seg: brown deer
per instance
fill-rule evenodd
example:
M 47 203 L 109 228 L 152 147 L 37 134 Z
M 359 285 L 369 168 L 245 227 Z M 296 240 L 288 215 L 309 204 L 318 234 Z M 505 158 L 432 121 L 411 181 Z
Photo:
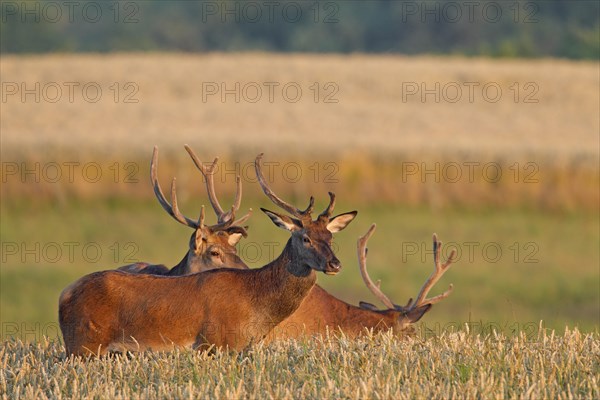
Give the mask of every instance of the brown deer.
M 390 329 L 399 334 L 412 332 L 412 324 L 417 321 L 435 304 L 447 297 L 453 289 L 452 284 L 447 291 L 437 296 L 427 299 L 426 297 L 430 290 L 451 265 L 455 256 L 454 249 L 445 263 L 440 262 L 441 244 L 434 233 L 433 240 L 434 270 L 421 289 L 415 300 L 410 299 L 406 306 L 400 306 L 393 303 L 379 288 L 379 282 L 375 285 L 367 273 L 366 260 L 367 253 L 366 244 L 376 228 L 374 223 L 367 233 L 358 240 L 357 247 L 360 272 L 368 288 L 386 305 L 387 309 L 380 310 L 370 303 L 360 302 L 358 307 L 346 303 L 336 298 L 316 284 L 296 312 L 281 323 L 269 335 L 268 339 L 297 337 L 306 334 L 322 334 L 339 330 L 352 337 L 365 333 L 367 328 L 376 332 Z
M 335 297 L 318 285 L 315 285 L 297 310 L 279 325 L 269 334 L 268 339 L 296 337 L 304 335 L 320 334 L 340 330 L 349 335 L 357 335 L 369 329 L 379 330 L 392 329 L 396 332 L 402 332 L 408 330 L 410 324 L 416 322 L 430 309 L 431 305 L 438 302 L 450 294 L 451 288 L 442 295 L 430 300 L 424 301 L 424 297 L 450 265 L 454 256 L 453 252 L 443 268 L 439 264 L 439 254 L 435 253 L 437 275 L 430 277 L 423 288 L 417 302 L 404 307 L 396 305 L 372 282 L 366 270 L 366 260 L 360 262 L 360 272 L 368 288 L 386 305 L 387 309 L 379 310 L 373 305 L 365 302 L 360 302 L 358 307 L 349 304 Z M 285 209 L 291 207 L 275 195 L 268 185 L 267 181 L 262 172 L 260 164 L 260 157 L 256 159 L 255 168 L 258 181 L 264 193 L 277 205 Z M 373 226 L 365 237 L 360 239 L 364 245 L 375 229 Z M 441 244 L 434 238 L 434 247 L 439 250 Z M 186 274 L 179 269 L 178 273 Z
M 160 275 L 186 275 L 222 267 L 242 269 L 247 269 L 246 264 L 237 256 L 236 245 L 242 237 L 247 237 L 246 227 L 240 226 L 249 218 L 251 211 L 240 219 L 234 221 L 234 215 L 240 208 L 242 192 L 242 186 L 239 174 L 236 178 L 237 186 L 235 199 L 231 211 L 224 212 L 217 198 L 214 187 L 214 174 L 218 159 L 217 157 L 209 167 L 203 164 L 189 146 L 185 145 L 186 150 L 204 177 L 209 200 L 217 217 L 217 223 L 209 226 L 204 224 L 204 208 L 202 208 L 199 220 L 195 221 L 183 215 L 178 208 L 176 193 L 176 178 L 172 180 L 171 192 L 172 206 L 166 199 L 161 188 L 157 177 L 158 159 L 158 147 L 154 147 L 150 169 L 151 180 L 155 195 L 163 209 L 177 221 L 195 230 L 189 241 L 189 250 L 178 264 L 170 269 L 161 264 L 157 265 L 141 262 L 124 266 L 117 269 L 125 272 Z
M 262 268 L 256 269 L 216 269 L 191 275 L 171 277 L 142 274 L 131 274 L 115 270 L 98 272 L 86 275 L 63 290 L 59 299 L 59 320 L 67 354 L 79 355 L 90 354 L 104 354 L 109 351 L 138 350 L 165 350 L 177 346 L 189 346 L 200 349 L 214 347 L 239 350 L 265 337 L 269 331 L 296 310 L 316 282 L 316 271 L 332 274 L 338 273 L 342 266 L 331 248 L 332 234 L 345 228 L 356 217 L 356 211 L 331 217 L 336 197 L 330 192 L 330 203 L 314 222 L 311 216 L 315 199 L 311 197 L 308 208 L 302 211 L 282 201 L 273 194 L 270 198 L 292 216 L 288 216 L 262 209 L 276 225 L 291 232 L 291 236 L 279 257 Z M 258 155 L 256 163 L 258 169 L 262 155 Z

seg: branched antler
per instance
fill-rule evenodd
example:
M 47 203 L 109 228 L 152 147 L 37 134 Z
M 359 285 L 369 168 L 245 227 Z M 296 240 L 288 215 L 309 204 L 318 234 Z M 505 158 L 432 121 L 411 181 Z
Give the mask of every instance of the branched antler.
M 412 309 L 425 304 L 435 304 L 448 296 L 453 291 L 453 285 L 450 283 L 448 290 L 441 294 L 429 299 L 425 298 L 431 289 L 452 264 L 456 255 L 456 251 L 454 249 L 444 264 L 440 263 L 440 256 L 442 243 L 438 241 L 436 234 L 434 232 L 433 240 L 434 270 L 422 287 L 418 295 L 414 301 L 409 304 L 408 308 Z
M 224 229 L 230 226 L 241 226 L 251 215 L 252 209 L 244 216 L 235 221 L 235 212 L 240 209 L 242 190 L 241 180 L 238 174 L 236 178 L 237 187 L 235 201 L 230 211 L 223 212 L 215 193 L 213 177 L 215 168 L 218 158 L 216 158 L 210 167 L 205 168 L 190 148 L 186 144 L 185 147 L 196 165 L 201 171 L 206 179 L 206 184 L 207 190 L 211 204 L 217 215 L 218 223 L 211 226 L 211 229 L 216 230 Z M 175 219 L 182 224 L 195 229 L 204 227 L 204 207 L 203 207 L 198 221 L 195 221 L 182 214 L 178 207 L 178 203 L 176 193 L 176 178 L 173 178 L 171 188 L 171 198 L 172 204 L 166 199 L 160 185 L 157 177 L 158 159 L 158 147 L 155 145 L 150 168 L 151 172 L 151 179 L 155 195 L 163 208 Z
M 252 210 L 250 209 L 246 215 L 235 221 L 235 212 L 238 211 L 241 204 L 242 190 L 242 184 L 239 174 L 236 175 L 236 195 L 231 210 L 225 212 L 221 206 L 216 195 L 214 187 L 214 175 L 216 171 L 216 166 L 218 161 L 218 157 L 216 157 L 211 165 L 207 167 L 202 163 L 190 147 L 186 144 L 184 146 L 196 166 L 201 172 L 205 178 L 207 191 L 209 200 L 218 219 L 218 225 L 223 225 L 229 222 L 229 225 L 240 225 L 246 221 L 251 215 Z
M 394 304 L 380 289 L 380 280 L 374 283 L 369 276 L 366 265 L 367 247 L 366 249 L 367 242 L 375 230 L 376 225 L 374 223 L 365 235 L 359 238 L 357 245 L 358 251 L 359 266 L 362 277 L 366 285 L 377 298 L 388 308 L 405 311 L 409 311 L 426 304 L 434 304 L 446 298 L 453 291 L 453 285 L 451 284 L 448 290 L 441 294 L 432 298 L 427 299 L 426 297 L 430 290 L 447 270 L 453 262 L 456 254 L 454 249 L 445 263 L 440 263 L 440 255 L 442 243 L 437 240 L 437 235 L 433 234 L 434 264 L 435 268 L 433 272 L 422 287 L 418 295 L 415 300 L 409 299 L 407 306 L 399 306 Z

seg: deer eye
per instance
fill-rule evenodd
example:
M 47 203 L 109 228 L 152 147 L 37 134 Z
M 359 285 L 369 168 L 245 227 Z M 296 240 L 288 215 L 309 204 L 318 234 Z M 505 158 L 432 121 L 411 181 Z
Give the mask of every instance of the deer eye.
M 217 251 L 215 250 L 211 250 L 213 251 L 210 251 L 210 255 L 214 257 L 217 257 L 221 254 Z
M 307 244 L 311 244 L 311 241 L 309 237 L 307 236 L 303 236 L 303 243 Z

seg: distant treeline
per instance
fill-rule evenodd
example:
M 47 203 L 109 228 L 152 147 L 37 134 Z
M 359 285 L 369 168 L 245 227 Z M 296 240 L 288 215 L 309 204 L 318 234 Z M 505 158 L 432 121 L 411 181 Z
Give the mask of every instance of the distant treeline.
M 355 52 L 415 54 L 419 53 L 477 55 L 497 57 L 558 57 L 580 59 L 598 59 L 600 50 L 600 2 L 595 0 L 523 1 L 510 0 L 418 1 L 320 1 L 308 0 L 208 1 L 6 1 L 1 3 L 0 39 L 1 53 L 148 51 L 156 50 L 193 52 L 258 50 L 284 52 Z

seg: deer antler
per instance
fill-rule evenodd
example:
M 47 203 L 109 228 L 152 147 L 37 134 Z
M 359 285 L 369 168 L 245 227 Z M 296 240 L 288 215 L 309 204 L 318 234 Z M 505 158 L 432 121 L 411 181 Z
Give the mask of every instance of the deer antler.
M 157 178 L 158 151 L 158 147 L 154 146 L 152 159 L 150 168 L 151 172 L 151 179 L 155 195 L 163 208 L 166 211 L 176 220 L 186 226 L 196 229 L 201 225 L 202 221 L 197 222 L 186 217 L 179 211 L 177 203 L 176 190 L 176 178 L 173 178 L 171 188 L 171 196 L 173 204 L 172 205 L 166 200 Z
M 330 197 L 330 202 L 326 209 L 319 215 L 319 218 L 329 220 L 332 214 L 332 212 L 335 206 L 335 202 L 336 198 L 334 193 L 332 192 L 328 192 L 328 193 Z
M 309 205 L 305 210 L 301 210 L 291 205 L 280 198 L 275 194 L 269 186 L 262 172 L 261 162 L 262 160 L 263 152 L 256 157 L 255 164 L 255 169 L 258 181 L 264 193 L 272 202 L 292 215 L 303 220 L 311 218 L 311 214 L 314 206 L 314 196 L 310 197 Z M 334 195 L 331 200 L 334 201 L 335 197 Z
M 369 239 L 375 230 L 377 224 L 372 224 L 366 234 L 358 239 L 357 246 L 358 252 L 359 268 L 363 279 L 366 285 L 371 291 L 384 305 L 390 309 L 394 309 L 395 305 L 393 303 L 380 289 L 380 281 L 373 283 L 367 271 L 366 262 L 367 253 L 368 251 L 366 246 Z
M 450 283 L 448 290 L 441 294 L 432 298 L 428 299 L 426 297 L 430 290 L 447 270 L 453 262 L 457 252 L 454 249 L 444 264 L 440 263 L 440 255 L 442 243 L 437 240 L 437 236 L 434 232 L 433 237 L 434 270 L 422 287 L 418 295 L 414 301 L 409 303 L 408 309 L 412 309 L 425 304 L 435 304 L 448 296 L 453 291 L 453 285 Z
M 242 190 L 242 185 L 240 176 L 236 174 L 236 194 L 233 205 L 230 211 L 224 212 L 217 198 L 214 187 L 214 176 L 218 158 L 217 156 L 211 165 L 207 167 L 202 163 L 190 147 L 186 144 L 184 146 L 196 166 L 201 172 L 205 178 L 207 191 L 210 202 L 217 216 L 218 224 L 213 228 L 225 228 L 231 225 L 240 225 L 248 219 L 251 215 L 252 209 L 243 217 L 234 221 L 235 217 L 235 213 L 239 210 L 241 204 Z
M 424 284 L 415 300 L 409 299 L 407 306 L 397 306 L 380 290 L 380 281 L 374 284 L 367 272 L 366 259 L 368 249 L 366 248 L 367 242 L 377 226 L 373 224 L 365 235 L 359 238 L 357 245 L 358 251 L 359 266 L 362 277 L 366 285 L 377 298 L 390 309 L 396 309 L 405 311 L 409 311 L 426 304 L 434 304 L 447 297 L 453 291 L 453 285 L 451 284 L 448 290 L 441 294 L 430 299 L 426 299 L 427 294 L 451 265 L 456 254 L 454 249 L 447 260 L 444 264 L 440 264 L 440 252 L 442 243 L 437 240 L 437 235 L 433 234 L 434 262 L 435 268 L 433 272 Z

